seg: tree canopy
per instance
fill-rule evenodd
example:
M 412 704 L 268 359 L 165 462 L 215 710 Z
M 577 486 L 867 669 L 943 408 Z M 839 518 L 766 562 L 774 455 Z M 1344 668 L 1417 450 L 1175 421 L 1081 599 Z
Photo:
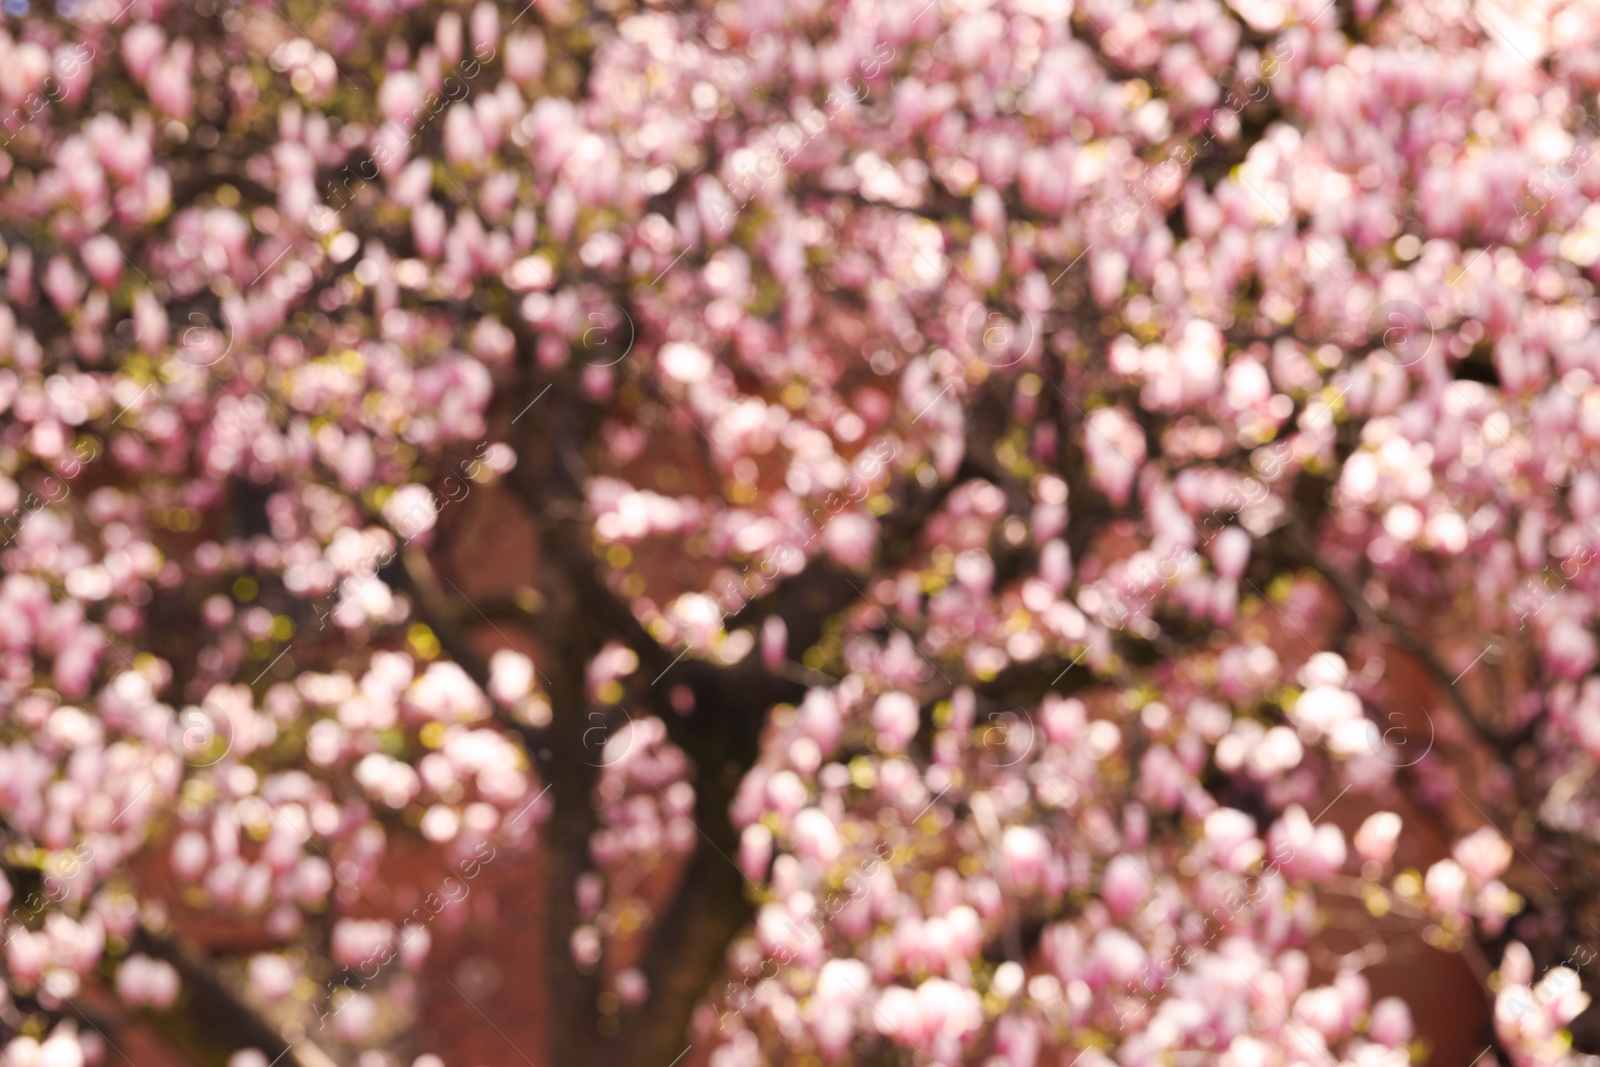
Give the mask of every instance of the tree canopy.
M 1600 21 L 1592 4 L 1554 0 L 628 0 L 440 3 L 435 0 L 7 0 L 0 68 L 0 805 L 6 926 L 0 1024 L 6 1067 L 120 1063 L 107 989 L 200 1063 L 457 1067 L 415 1024 L 432 945 L 461 921 L 486 866 L 540 879 L 546 1047 L 528 1063 L 1034 1065 L 1400 1067 L 1424 1057 L 1405 998 L 1373 998 L 1365 972 L 1410 943 L 1464 953 L 1490 1007 L 1482 1064 L 1573 1065 L 1600 1048 L 1583 987 L 1600 921 L 1600 683 L 1595 635 L 1600 506 L 1600 167 L 1594 162 Z M 434 857 L 413 884 L 387 884 L 399 848 Z M 254 932 L 232 947 L 202 934 L 222 922 Z

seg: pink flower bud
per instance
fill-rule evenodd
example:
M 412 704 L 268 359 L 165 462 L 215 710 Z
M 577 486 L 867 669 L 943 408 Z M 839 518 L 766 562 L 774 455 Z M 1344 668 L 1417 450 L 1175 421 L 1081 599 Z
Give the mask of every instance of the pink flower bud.
M 816 742 L 825 756 L 830 754 L 836 749 L 842 734 L 841 716 L 834 696 L 827 689 L 811 689 L 798 710 L 797 720 L 800 731 Z
M 431 947 L 432 935 L 427 928 L 415 923 L 407 923 L 401 932 L 399 938 L 399 957 L 401 965 L 406 969 L 414 972 L 420 970 L 425 962 Z
M 1144 904 L 1150 883 L 1135 861 L 1120 853 L 1109 862 L 1102 880 L 1101 897 L 1114 916 L 1120 919 L 1126 918 Z
M 519 85 L 526 85 L 541 78 L 545 70 L 547 59 L 547 50 L 543 35 L 535 34 L 514 33 L 506 40 L 505 63 L 507 76 Z
M 1533 962 L 1531 954 L 1524 944 L 1514 941 L 1505 948 L 1500 969 L 1501 980 L 1505 984 L 1526 986 L 1531 983 L 1533 974 Z
M 110 238 L 103 235 L 99 235 L 86 241 L 80 254 L 85 267 L 98 286 L 108 289 L 113 288 L 121 273 L 124 263 L 123 255 L 116 243 Z
M 1365 976 L 1359 973 L 1347 971 L 1336 976 L 1333 986 L 1339 993 L 1343 1001 L 1347 1018 L 1354 1019 L 1367 1013 L 1371 994 L 1370 985 Z
M 1401 817 L 1393 812 L 1378 812 L 1368 817 L 1357 831 L 1354 842 L 1357 853 L 1363 861 L 1386 865 L 1392 860 L 1402 826 Z
M 1372 1008 L 1368 1033 L 1374 1041 L 1392 1048 L 1397 1048 L 1409 1043 L 1414 1033 L 1414 1029 L 1411 1014 L 1406 1003 L 1398 997 L 1386 997 L 1377 1002 Z
M 1339 828 L 1331 824 L 1325 823 L 1316 828 L 1311 843 L 1309 866 L 1309 876 L 1316 880 L 1323 880 L 1335 874 L 1343 865 L 1347 855 L 1347 851 L 1343 835 Z
M 510 649 L 503 649 L 495 652 L 490 660 L 490 674 L 489 695 L 504 706 L 513 706 L 531 694 L 536 673 L 533 663 L 527 656 Z
M 1535 998 L 1543 1005 L 1545 1016 L 1552 1031 L 1564 1027 L 1585 1010 L 1590 1002 L 1590 997 L 1583 992 L 1577 973 L 1569 968 L 1563 966 L 1553 968 L 1544 976 L 1534 989 Z
M 879 747 L 886 753 L 902 752 L 917 732 L 920 722 L 920 714 L 915 700 L 905 693 L 892 692 L 881 695 L 874 705 L 871 718 L 873 728 L 878 734 Z
M 1087 725 L 1087 710 L 1081 700 L 1070 698 L 1064 700 L 1054 697 L 1047 697 L 1042 712 L 1044 731 L 1048 740 L 1053 744 L 1071 747 L 1079 742 Z
M 1277 1055 L 1268 1045 L 1256 1038 L 1243 1035 L 1234 1038 L 1227 1050 L 1218 1062 L 1218 1067 L 1270 1067 L 1277 1062 Z
M 1002 834 L 1000 872 L 1008 885 L 1018 892 L 1031 892 L 1041 885 L 1050 851 L 1048 839 L 1037 828 L 1023 826 L 1010 826 Z
M 60 311 L 77 307 L 86 290 L 84 282 L 64 256 L 53 256 L 49 262 L 44 273 L 43 286 L 46 294 Z
M 988 593 L 993 582 L 995 573 L 994 564 L 988 553 L 980 549 L 971 549 L 958 554 L 954 564 L 954 576 L 959 586 L 976 597 Z
M 973 237 L 971 244 L 969 274 L 973 281 L 981 288 L 986 289 L 994 285 L 1001 275 L 1001 259 L 998 247 L 993 236 L 987 233 L 980 232 Z
M 761 637 L 761 652 L 763 665 L 769 670 L 780 670 L 786 660 L 787 633 L 785 623 L 781 617 L 774 615 L 763 622 Z
M 390 179 L 390 199 L 399 207 L 414 209 L 427 201 L 432 184 L 432 162 L 424 158 L 410 161 Z M 390 143 L 395 140 L 404 140 L 405 136 L 397 126 L 387 125 L 379 130 L 375 137 L 375 144 L 381 139 L 386 139 L 383 143 Z
M 1293 1014 L 1296 1020 L 1327 1038 L 1337 1038 L 1346 1033 L 1352 1020 L 1344 999 L 1333 986 L 1323 986 L 1303 992 L 1295 1002 Z
M 773 838 L 769 829 L 761 823 L 752 823 L 742 831 L 740 840 L 739 865 L 746 878 L 755 883 L 759 883 L 765 880 L 773 849 Z
M 5 946 L 8 966 L 13 977 L 19 982 L 25 984 L 37 982 L 49 960 L 50 950 L 49 938 L 42 933 L 21 929 L 13 930 Z
M 56 47 L 51 58 L 52 74 L 62 85 L 62 99 L 75 103 L 82 99 L 93 77 L 93 61 L 96 57 L 94 51 L 83 44 L 71 44 L 64 43 Z
M 40 1045 L 34 1067 L 84 1067 L 85 1059 L 82 1047 L 74 1027 L 65 1023 L 58 1026 L 49 1038 Z
M 485 152 L 485 144 L 473 108 L 464 102 L 457 102 L 446 112 L 443 138 L 446 157 L 453 163 L 460 164 L 481 161 Z
M 182 878 L 190 880 L 196 879 L 209 861 L 209 849 L 204 835 L 192 830 L 180 834 L 174 842 L 171 862 L 175 872 Z
M 334 1020 L 334 1028 L 340 1039 L 350 1044 L 361 1044 L 371 1031 L 377 1017 L 378 1004 L 371 995 L 361 992 L 355 992 L 347 995 L 338 1005 Z
M 592 920 L 599 912 L 604 902 L 605 891 L 603 878 L 597 873 L 592 871 L 580 875 L 575 881 L 574 894 L 579 912 L 586 920 Z
M 23 102 L 23 98 L 42 89 L 47 89 L 46 81 L 51 72 L 51 54 L 40 45 L 31 41 L 25 41 L 8 49 L 9 53 L 0 67 L 0 95 L 9 104 Z M 6 44 L 10 46 L 10 38 L 6 37 Z
M 179 979 L 176 969 L 164 961 L 158 961 L 140 954 L 134 954 L 126 959 L 118 970 L 116 984 L 118 993 L 125 1003 L 133 1006 L 148 1005 L 160 1011 L 170 1008 L 178 995 Z
M 1464 910 L 1464 897 L 1467 887 L 1467 874 L 1455 860 L 1447 859 L 1431 865 L 1425 877 L 1424 888 L 1431 906 L 1437 911 L 1444 914 L 1461 914 Z
M 1120 298 L 1127 283 L 1129 261 L 1126 255 L 1114 249 L 1090 252 L 1090 287 L 1096 303 L 1103 308 L 1109 308 Z
M 547 225 L 551 234 L 559 241 L 565 241 L 570 237 L 576 225 L 579 205 L 577 198 L 570 187 L 558 182 L 548 197 L 545 214 Z
M 1039 1025 L 1034 1018 L 1007 1014 L 1001 1017 L 996 1026 L 996 1048 L 1010 1067 L 1033 1067 L 1037 1062 L 1041 1040 Z
M 1218 866 L 1237 871 L 1247 869 L 1261 853 L 1260 845 L 1256 838 L 1256 823 L 1247 813 L 1230 808 L 1219 808 L 1206 816 L 1204 822 L 1204 839 L 1211 854 Z
M 402 131 L 408 138 L 420 122 L 418 113 L 423 111 L 426 94 L 421 80 L 410 69 L 388 72 L 379 90 L 377 100 L 379 110 L 387 122 L 399 129 L 383 131 L 390 137 L 398 137 Z
M 871 986 L 871 975 L 865 963 L 855 959 L 832 959 L 824 963 L 819 973 L 813 997 L 816 1009 L 814 1026 L 819 1047 L 830 1062 L 839 1058 L 849 1046 L 857 1028 L 860 1008 Z
M 637 1008 L 647 999 L 649 986 L 643 971 L 636 967 L 630 967 L 619 973 L 615 980 L 615 991 L 623 1006 L 629 1008 Z
M 1485 886 L 1503 874 L 1511 863 L 1513 848 L 1493 827 L 1485 826 L 1458 841 L 1453 850 L 1454 856 L 1475 886 Z
M 1561 678 L 1572 679 L 1582 678 L 1593 668 L 1598 658 L 1596 641 L 1588 629 L 1573 619 L 1563 618 L 1553 625 L 1546 639 L 1544 657 L 1549 669 Z
M 1090 953 L 1090 984 L 1094 987 L 1122 990 L 1129 988 L 1143 975 L 1148 958 L 1146 951 L 1137 940 L 1121 929 L 1107 928 L 1096 935 Z
M 793 817 L 803 808 L 808 798 L 808 791 L 806 786 L 794 772 L 785 769 L 773 775 L 766 784 L 766 791 L 768 799 L 776 811 L 785 818 Z
M 288 996 L 292 989 L 295 978 L 294 969 L 284 957 L 275 953 L 259 953 L 251 958 L 247 968 L 248 981 L 253 992 L 270 1001 Z
M 861 512 L 845 511 L 832 519 L 822 532 L 821 545 L 831 558 L 842 567 L 854 570 L 864 569 L 870 564 L 877 545 L 878 523 L 872 516 Z
M 448 11 L 440 17 L 436 26 L 436 42 L 440 60 L 444 65 L 453 66 L 459 62 L 462 54 L 463 34 L 462 20 L 458 12 Z
M 1006 213 L 1003 200 L 998 192 L 990 186 L 981 186 L 973 195 L 972 217 L 975 228 L 984 233 L 998 235 L 1004 232 Z
M 584 925 L 575 930 L 571 936 L 570 945 L 573 958 L 580 969 L 589 969 L 597 964 L 601 955 L 601 941 L 599 932 L 593 925 Z
M 1243 575 L 1251 554 L 1251 540 L 1247 531 L 1237 526 L 1230 526 L 1220 532 L 1211 545 L 1211 554 L 1218 574 L 1229 581 L 1237 581 Z
M 491 0 L 480 0 L 473 10 L 470 23 L 471 35 L 475 52 L 480 55 L 490 54 L 498 43 L 500 32 L 500 22 L 498 10 Z
M 134 80 L 142 84 L 146 82 L 156 61 L 165 52 L 166 40 L 164 32 L 156 25 L 149 23 L 139 23 L 125 32 L 121 40 L 121 52 L 124 63 Z
M 168 332 L 168 320 L 164 308 L 149 290 L 142 290 L 134 297 L 133 308 L 134 337 L 141 350 L 147 354 L 155 354 L 165 346 Z
M 412 213 L 411 221 L 413 238 L 419 252 L 425 259 L 436 260 L 443 254 L 447 225 L 444 210 L 437 204 L 430 201 L 418 205 Z
M 191 79 L 194 48 L 190 42 L 180 38 L 171 45 L 164 57 L 158 60 L 151 72 L 147 86 L 151 102 L 160 113 L 170 118 L 186 122 L 194 106 L 194 91 Z
M 831 818 L 818 808 L 806 808 L 795 815 L 793 832 L 795 853 L 824 867 L 830 866 L 837 858 L 840 852 L 840 844 L 837 830 Z
M 971 731 L 976 711 L 976 697 L 971 688 L 963 686 L 956 689 L 951 696 L 951 712 L 950 729 L 957 734 L 964 735 Z
M 5 1067 L 37 1067 L 39 1056 L 39 1042 L 34 1038 L 26 1036 L 19 1036 L 8 1043 L 0 1057 L 0 1063 Z
M 1120 408 L 1106 407 L 1094 410 L 1085 421 L 1083 443 L 1094 485 L 1119 507 L 1126 505 L 1139 470 L 1147 455 L 1142 429 Z

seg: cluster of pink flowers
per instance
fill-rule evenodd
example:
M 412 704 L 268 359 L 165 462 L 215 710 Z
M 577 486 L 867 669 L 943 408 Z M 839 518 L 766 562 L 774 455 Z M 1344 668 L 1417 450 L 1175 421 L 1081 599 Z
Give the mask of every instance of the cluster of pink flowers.
M 1404 1002 L 1372 999 L 1359 953 L 1313 970 L 1328 902 L 1349 899 L 1439 948 L 1503 942 L 1491 1053 L 1522 1067 L 1569 1065 L 1596 1039 L 1570 958 L 1598 873 L 1586 867 L 1600 820 L 1600 551 L 1599 164 L 1594 154 L 1600 20 L 1580 3 L 1272 0 L 855 0 L 825 8 L 734 0 L 657 8 L 363 0 L 289 21 L 280 4 L 86 0 L 0 29 L 0 796 L 7 922 L 0 1024 L 38 1010 L 0 1053 L 10 1067 L 83 1067 L 105 1053 L 68 1002 L 105 977 L 128 1006 L 183 1011 L 177 971 L 151 948 L 200 910 L 257 922 L 271 946 L 222 963 L 223 983 L 277 1030 L 292 1021 L 370 1067 L 409 1051 L 433 913 L 374 917 L 368 887 L 396 834 L 413 835 L 454 866 L 533 846 L 560 769 L 563 803 L 592 803 L 570 886 L 578 921 L 549 938 L 617 1002 L 607 1026 L 667 1010 L 717 1067 L 782 1061 L 1151 1065 L 1209 1056 L 1231 1067 L 1398 1066 L 1416 1034 Z M 753 913 L 695 1004 L 647 979 L 637 948 L 664 889 L 719 842 Z M 783 692 L 752 711 L 708 702 Z M 694 745 L 718 730 L 750 744 Z

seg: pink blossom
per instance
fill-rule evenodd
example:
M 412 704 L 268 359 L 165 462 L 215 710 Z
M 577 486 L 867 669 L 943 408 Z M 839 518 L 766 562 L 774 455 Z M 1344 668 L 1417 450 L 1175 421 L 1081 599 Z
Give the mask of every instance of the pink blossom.
M 165 35 L 159 27 L 151 23 L 139 23 L 129 29 L 123 36 L 121 42 L 122 58 L 135 81 L 143 82 L 148 78 L 151 70 L 158 57 L 165 51 L 166 43 Z
M 530 658 L 512 650 L 499 650 L 491 657 L 490 664 L 491 678 L 488 692 L 493 698 L 503 704 L 514 705 L 527 696 L 532 690 L 536 670 Z
M 129 1005 L 148 1005 L 160 1011 L 169 1009 L 178 995 L 179 979 L 176 969 L 164 961 L 153 960 L 143 955 L 135 954 L 125 959 L 118 969 L 116 983 L 119 996 Z
M 916 701 L 906 693 L 892 692 L 880 696 L 875 703 L 872 712 L 872 724 L 879 736 L 879 742 L 885 751 L 892 752 L 903 751 L 919 729 L 920 717 Z
M 842 731 L 839 711 L 834 697 L 826 690 L 812 689 L 807 694 L 799 709 L 798 722 L 802 731 L 819 745 L 824 754 L 831 753 L 838 744 Z
M 825 867 L 833 862 L 839 856 L 840 848 L 837 830 L 826 814 L 817 808 L 807 808 L 796 814 L 794 822 L 795 853 Z
M 1467 874 L 1455 860 L 1446 859 L 1433 864 L 1427 871 L 1424 886 L 1430 905 L 1438 911 L 1447 914 L 1461 913 L 1464 909 L 1464 896 L 1467 886 Z
M 764 825 L 757 823 L 746 827 L 741 835 L 739 856 L 740 866 L 746 877 L 753 881 L 764 877 L 771 859 L 773 838 L 770 830 Z
M 1229 526 L 1218 535 L 1212 546 L 1212 554 L 1218 574 L 1231 581 L 1237 581 L 1243 574 L 1250 555 L 1251 545 L 1248 533 L 1241 528 Z
M 831 519 L 822 532 L 822 545 L 831 557 L 842 566 L 852 569 L 863 569 L 870 563 L 877 544 L 877 523 L 868 515 L 852 511 L 845 511 Z
M 1101 893 L 1112 914 L 1119 918 L 1126 918 L 1146 901 L 1149 885 L 1146 876 L 1128 856 L 1119 855 L 1113 858 L 1107 865 L 1102 884 Z
M 1138 428 L 1120 408 L 1101 408 L 1090 414 L 1085 427 L 1084 448 L 1090 460 L 1091 470 L 1097 487 L 1119 506 L 1127 503 L 1133 484 L 1147 452 L 1143 437 Z
M 503 890 L 546 861 L 574 902 L 534 916 L 596 989 L 556 1036 L 605 1059 L 603 1032 L 679 1034 L 715 1067 L 819 1056 L 1017 1064 L 1399 1067 L 1418 1033 L 1402 1000 L 1371 1000 L 1359 953 L 1317 973 L 1333 897 L 1356 885 L 1398 953 L 1414 938 L 1465 950 L 1537 929 L 1540 959 L 1513 941 L 1492 984 L 1498 1054 L 1517 1067 L 1556 1067 L 1591 1051 L 1575 972 L 1593 896 L 1573 842 L 1596 818 L 1600 389 L 1591 352 L 1600 227 L 1585 105 L 1600 79 L 1584 5 L 1444 20 L 1419 0 L 1359 1 L 1339 19 L 1280 0 L 844 5 L 825 13 L 733 0 L 689 14 L 648 6 L 603 19 L 567 0 L 510 8 L 361 0 L 288 25 L 272 6 L 194 13 L 73 3 L 0 33 L 6 300 L 0 310 L 0 675 L 0 807 L 13 863 L 39 866 L 49 900 L 16 899 L 1 1001 L 37 1015 L 2 1056 L 13 1067 L 83 1067 L 112 1054 L 67 1003 L 114 989 L 126 1004 L 192 1015 L 171 967 L 134 951 L 137 929 L 210 946 L 265 1021 L 327 1009 L 329 1054 L 368 1067 L 429 1066 L 430 951 L 507 919 Z M 656 967 L 679 914 L 669 897 L 733 859 L 756 918 L 716 923 L 695 969 L 734 986 L 693 990 Z M 1421 880 L 1425 916 L 1396 857 L 1425 854 L 1395 812 L 1440 810 L 1479 820 Z M 1559 881 L 1568 908 L 1544 908 L 1517 873 Z M 232 958 L 207 930 L 260 935 Z M 430 866 L 470 893 L 443 903 Z
M 1354 844 L 1357 852 L 1364 862 L 1387 865 L 1393 857 L 1402 826 L 1400 817 L 1392 812 L 1379 812 L 1367 817 L 1355 835 Z
M 1472 883 L 1479 886 L 1486 885 L 1505 872 L 1512 860 L 1512 847 L 1493 827 L 1484 826 L 1458 841 L 1454 847 L 1453 854 Z
M 62 1024 L 57 1027 L 46 1040 L 39 1045 L 33 1067 L 85 1067 L 85 1057 L 79 1037 L 69 1024 Z
M 817 1005 L 815 1026 L 818 1042 L 827 1058 L 833 1060 L 841 1056 L 857 1029 L 859 1010 L 872 987 L 869 970 L 860 960 L 833 959 L 824 963 L 818 974 L 814 997 Z
M 1377 1002 L 1372 1009 L 1369 1033 L 1374 1040 L 1389 1047 L 1401 1047 L 1411 1040 L 1414 1030 L 1410 1011 L 1404 1001 L 1396 997 L 1385 997 Z
M 1032 827 L 1012 826 L 1005 830 L 1001 845 L 1001 871 L 1007 883 L 1019 892 L 1026 892 L 1038 888 L 1042 883 L 1046 861 L 1050 850 L 1048 841 L 1040 831 Z

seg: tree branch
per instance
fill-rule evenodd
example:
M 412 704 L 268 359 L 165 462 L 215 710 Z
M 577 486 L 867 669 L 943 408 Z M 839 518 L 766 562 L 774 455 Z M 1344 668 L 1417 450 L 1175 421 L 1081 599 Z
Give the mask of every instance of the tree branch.
M 141 926 L 135 933 L 134 946 L 152 957 L 166 961 L 176 969 L 188 998 L 188 1009 L 184 1017 L 193 1027 L 178 1036 L 209 1062 L 222 1063 L 231 1053 L 248 1048 L 258 1048 L 274 1061 L 297 1064 L 301 1067 L 337 1067 L 336 1062 L 308 1035 L 292 1043 L 230 990 L 208 961 L 191 952 L 172 939 Z

